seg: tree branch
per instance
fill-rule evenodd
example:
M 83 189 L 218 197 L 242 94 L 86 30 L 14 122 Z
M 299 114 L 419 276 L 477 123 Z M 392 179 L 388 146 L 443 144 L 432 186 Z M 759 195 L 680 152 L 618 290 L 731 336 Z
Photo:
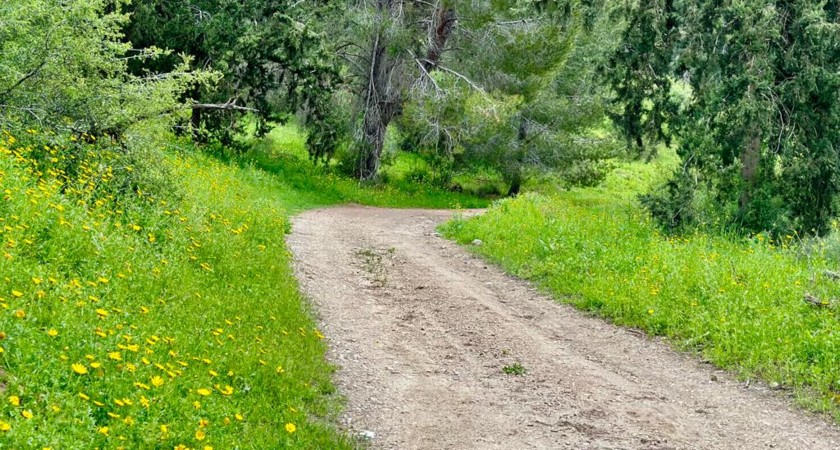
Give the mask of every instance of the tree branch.
M 455 76 L 463 80 L 474 89 L 486 95 L 486 91 L 484 89 L 473 82 L 465 76 L 453 70 L 439 64 L 434 64 L 435 68 L 442 70 Z M 431 61 L 428 62 L 431 63 Z
M 0 100 L 3 100 L 8 95 L 25 82 L 38 74 L 41 70 L 47 63 L 47 59 L 45 59 L 34 69 L 28 73 L 5 91 L 0 94 Z
M 195 110 L 228 110 L 246 112 L 253 112 L 257 113 L 261 112 L 257 109 L 247 107 L 239 106 L 231 102 L 223 104 L 192 104 L 186 105 L 186 107 Z

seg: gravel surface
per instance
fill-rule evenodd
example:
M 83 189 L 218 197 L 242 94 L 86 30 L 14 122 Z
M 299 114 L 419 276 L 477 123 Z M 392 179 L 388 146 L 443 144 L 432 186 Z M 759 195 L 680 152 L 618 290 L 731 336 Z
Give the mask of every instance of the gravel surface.
M 335 379 L 348 404 L 342 420 L 348 432 L 365 438 L 374 449 L 808 449 L 840 449 L 840 429 L 825 420 L 795 408 L 786 394 L 757 383 L 740 383 L 723 373 L 637 331 L 620 328 L 560 304 L 435 234 L 435 226 L 453 215 L 448 211 L 377 209 L 351 206 L 310 211 L 295 218 L 288 242 L 295 257 L 295 270 L 305 293 L 311 298 L 330 346 L 328 358 L 340 368 Z

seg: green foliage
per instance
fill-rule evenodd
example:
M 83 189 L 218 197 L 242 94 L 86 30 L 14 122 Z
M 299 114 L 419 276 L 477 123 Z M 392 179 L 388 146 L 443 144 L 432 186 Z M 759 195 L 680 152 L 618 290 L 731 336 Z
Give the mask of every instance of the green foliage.
M 323 342 L 297 290 L 283 236 L 289 226 L 277 179 L 258 171 L 238 169 L 201 156 L 169 154 L 156 161 L 181 187 L 176 198 L 154 198 L 135 191 L 113 195 L 124 172 L 131 170 L 99 145 L 79 144 L 70 152 L 55 151 L 53 166 L 45 168 L 40 147 L 29 146 L 5 133 L 0 140 L 0 273 L 0 350 L 0 431 L 3 444 L 12 448 L 47 447 L 80 448 L 205 446 L 230 449 L 246 442 L 259 448 L 351 448 L 351 444 L 323 420 L 333 418 L 336 409 Z M 78 167 L 74 174 L 58 167 Z M 295 424 L 295 432 L 289 432 L 285 424 Z
M 147 61 L 164 56 L 164 52 L 152 48 L 136 50 L 122 42 L 120 30 L 129 17 L 122 13 L 124 1 L 74 0 L 63 2 L 59 5 L 47 0 L 8 0 L 0 5 L 0 50 L 0 125 L 3 129 L 23 131 L 28 127 L 60 133 L 86 134 L 98 137 L 106 135 L 120 139 L 137 139 L 137 134 L 126 137 L 137 124 L 159 121 L 170 122 L 179 105 L 178 97 L 185 89 L 207 81 L 213 77 L 207 73 L 188 71 L 189 57 L 175 56 L 169 71 L 135 75 L 128 73 L 128 60 Z
M 287 210 L 294 212 L 319 206 L 325 206 L 342 203 L 354 203 L 375 206 L 405 208 L 481 208 L 487 206 L 487 201 L 465 193 L 452 192 L 430 184 L 417 184 L 396 176 L 388 183 L 362 183 L 329 166 L 314 166 L 308 163 L 304 146 L 305 136 L 293 126 L 278 127 L 265 137 L 252 143 L 250 151 L 230 159 L 243 167 L 251 167 L 271 175 L 282 182 L 283 188 L 276 191 L 278 196 L 287 206 Z
M 512 375 L 521 376 L 525 375 L 528 371 L 520 363 L 516 362 L 516 363 L 502 367 L 502 372 L 508 375 Z
M 465 245 L 480 238 L 484 245 L 471 248 L 516 275 L 534 281 L 552 293 L 559 300 L 596 313 L 620 325 L 641 328 L 652 334 L 667 336 L 671 342 L 745 378 L 759 377 L 794 389 L 808 406 L 840 416 L 836 393 L 840 387 L 840 306 L 832 300 L 840 295 L 840 286 L 823 272 L 837 265 L 836 239 L 828 246 L 817 241 L 800 246 L 793 236 L 784 236 L 775 245 L 767 235 L 759 234 L 748 238 L 726 237 L 696 233 L 678 237 L 663 236 L 644 212 L 631 204 L 634 194 L 643 191 L 674 167 L 668 163 L 642 179 L 625 177 L 624 168 L 609 175 L 605 188 L 582 189 L 551 196 L 531 194 L 496 202 L 486 214 L 467 220 L 457 220 L 442 227 L 444 234 Z M 821 308 L 802 300 L 807 292 L 825 304 Z M 638 163 L 628 167 L 626 174 L 650 171 Z
M 131 22 L 126 37 L 135 45 L 160 47 L 193 56 L 194 67 L 210 67 L 220 72 L 224 77 L 214 86 L 193 90 L 188 97 L 198 103 L 244 106 L 256 109 L 257 131 L 261 135 L 268 131 L 272 122 L 284 123 L 295 111 L 302 114 L 309 132 L 307 144 L 316 160 L 328 156 L 344 137 L 340 119 L 332 111 L 331 104 L 338 75 L 329 41 L 319 26 L 332 10 L 326 2 L 303 3 L 284 0 L 250 0 L 231 2 L 221 2 L 209 0 L 138 0 L 133 2 Z M 202 127 L 229 146 L 244 124 L 242 110 L 224 110 L 203 114 L 197 109 L 191 121 L 194 127 Z M 168 70 L 178 62 L 171 57 L 158 65 Z M 146 69 L 146 65 L 136 65 L 135 70 L 139 72 Z
M 696 217 L 718 214 L 722 223 L 753 231 L 766 230 L 777 236 L 790 232 L 823 235 L 837 212 L 835 197 L 840 186 L 837 150 L 840 146 L 840 112 L 837 94 L 840 84 L 838 43 L 840 30 L 836 8 L 823 1 L 776 2 L 767 0 L 739 2 L 676 2 L 642 1 L 631 11 L 623 45 L 613 58 L 617 72 L 611 75 L 620 103 L 624 106 L 619 122 L 628 139 L 641 143 L 641 137 L 676 139 L 685 164 L 673 182 L 681 185 L 670 198 L 666 191 L 660 202 L 648 203 L 667 216 L 665 223 L 681 223 L 680 211 L 701 208 Z M 670 93 L 670 80 L 680 78 L 690 85 L 692 98 L 680 112 Z
M 412 147 L 436 165 L 450 164 L 454 173 L 477 168 L 487 168 L 499 172 L 511 186 L 511 193 L 516 193 L 525 175 L 551 173 L 565 186 L 598 184 L 609 169 L 607 160 L 618 155 L 618 150 L 608 135 L 594 133 L 593 129 L 602 125 L 606 103 L 603 89 L 598 84 L 595 69 L 613 40 L 608 22 L 599 8 L 586 9 L 576 4 L 567 9 L 540 12 L 527 8 L 507 8 L 503 5 L 463 5 L 460 11 L 481 34 L 481 38 L 459 37 L 454 45 L 463 47 L 459 60 L 443 62 L 458 72 L 435 73 L 407 103 L 398 124 Z M 584 17 L 592 18 L 588 28 L 584 28 Z
M 672 135 L 667 127 L 668 122 L 677 112 L 675 103 L 670 100 L 673 83 L 670 76 L 672 41 L 676 26 L 673 0 L 639 0 L 632 10 L 625 12 L 629 15 L 619 44 L 602 69 L 603 73 L 615 92 L 614 104 L 618 106 L 618 112 L 611 112 L 610 116 L 627 140 L 627 147 L 641 155 L 648 149 L 655 151 L 657 141 L 671 145 Z M 645 145 L 645 140 L 652 141 L 653 145 Z

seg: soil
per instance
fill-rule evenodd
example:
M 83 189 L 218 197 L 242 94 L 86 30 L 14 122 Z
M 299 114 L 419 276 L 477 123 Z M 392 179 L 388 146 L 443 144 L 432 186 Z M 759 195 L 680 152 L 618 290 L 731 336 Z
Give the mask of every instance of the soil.
M 745 383 L 636 330 L 620 328 L 552 300 L 523 281 L 511 277 L 435 233 L 435 226 L 451 217 L 451 211 L 377 209 L 353 206 L 310 211 L 295 218 L 288 242 L 295 257 L 295 270 L 305 293 L 310 297 L 329 343 L 328 359 L 339 368 L 335 381 L 348 402 L 341 422 L 350 434 L 367 436 L 372 449 L 805 449 L 840 449 L 840 429 L 825 419 L 797 408 L 788 392 L 771 389 L 760 383 Z

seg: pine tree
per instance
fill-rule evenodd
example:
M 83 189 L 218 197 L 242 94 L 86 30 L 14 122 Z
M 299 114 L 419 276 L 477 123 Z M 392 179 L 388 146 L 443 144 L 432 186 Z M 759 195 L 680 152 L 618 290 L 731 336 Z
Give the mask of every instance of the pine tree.
M 645 198 L 645 202 L 664 224 L 675 226 L 718 219 L 746 230 L 822 234 L 829 230 L 830 220 L 837 215 L 836 195 L 840 189 L 840 70 L 840 24 L 838 20 L 838 2 L 811 0 L 784 1 L 756 0 L 702 2 L 642 0 L 630 13 L 623 46 L 615 56 L 611 79 L 622 109 L 618 122 L 630 142 L 642 143 L 645 137 L 652 137 L 648 145 L 667 138 L 676 141 L 684 164 L 666 189 Z M 681 109 L 677 108 L 670 90 L 673 82 L 686 83 L 692 90 L 691 100 Z

